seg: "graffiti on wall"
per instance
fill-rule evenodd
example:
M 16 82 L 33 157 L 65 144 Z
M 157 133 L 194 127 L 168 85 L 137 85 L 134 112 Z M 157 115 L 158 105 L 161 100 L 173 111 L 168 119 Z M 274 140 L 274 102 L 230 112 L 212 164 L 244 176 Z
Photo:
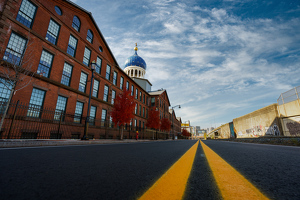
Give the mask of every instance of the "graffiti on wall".
M 280 136 L 280 133 L 279 128 L 275 122 L 274 125 L 270 127 L 265 127 L 265 134 L 268 135 Z
M 246 134 L 242 134 L 244 133 L 241 131 L 238 132 L 239 137 L 240 136 L 244 136 L 243 135 L 247 137 L 251 136 L 252 137 L 256 137 L 266 135 L 280 136 L 280 132 L 279 128 L 275 122 L 272 126 L 268 127 L 264 127 L 264 130 L 262 125 L 255 126 L 251 128 L 245 130 Z M 300 134 L 300 124 L 298 124 L 298 129 L 297 129 Z
M 290 135 L 295 136 L 298 134 L 300 134 L 300 123 L 296 122 L 290 122 L 286 123 L 286 125 L 290 133 Z
M 259 126 L 255 126 L 249 129 L 246 129 L 246 134 L 250 135 L 248 134 L 250 134 L 254 136 L 259 136 L 263 135 L 262 127 L 260 124 Z

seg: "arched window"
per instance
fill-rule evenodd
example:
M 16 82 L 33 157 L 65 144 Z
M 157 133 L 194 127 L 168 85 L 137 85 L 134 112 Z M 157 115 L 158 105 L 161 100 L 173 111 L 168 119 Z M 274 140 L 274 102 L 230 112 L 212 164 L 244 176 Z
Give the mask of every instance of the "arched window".
M 62 15 L 62 13 L 61 9 L 57 6 L 55 6 L 55 10 L 58 15 Z
M 80 28 L 80 25 L 81 23 L 78 17 L 76 16 L 74 16 L 72 24 L 72 27 L 79 32 Z
M 93 40 L 93 34 L 91 30 L 89 29 L 87 33 L 87 38 L 86 38 L 91 44 Z

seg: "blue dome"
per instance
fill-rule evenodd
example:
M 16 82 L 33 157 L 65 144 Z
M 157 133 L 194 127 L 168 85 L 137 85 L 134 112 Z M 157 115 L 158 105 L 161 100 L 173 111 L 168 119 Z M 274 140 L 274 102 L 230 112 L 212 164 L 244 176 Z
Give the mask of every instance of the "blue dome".
M 137 51 L 135 51 L 135 54 L 127 59 L 125 63 L 125 67 L 124 68 L 128 67 L 129 66 L 137 66 L 142 68 L 146 70 L 146 63 L 141 57 L 137 55 Z

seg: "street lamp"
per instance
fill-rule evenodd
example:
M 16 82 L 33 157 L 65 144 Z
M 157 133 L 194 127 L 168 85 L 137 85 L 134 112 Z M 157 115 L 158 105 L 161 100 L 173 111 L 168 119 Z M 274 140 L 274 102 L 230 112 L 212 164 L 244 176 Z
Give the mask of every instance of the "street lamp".
M 92 74 L 90 88 L 89 99 L 88 104 L 87 115 L 85 123 L 84 136 L 83 134 L 82 140 L 89 140 L 88 135 L 89 120 L 90 118 L 90 106 L 92 91 L 93 85 L 94 71 L 96 67 L 96 62 L 94 61 L 92 61 L 90 65 L 91 66 Z
M 175 105 L 177 106 L 172 107 L 172 127 L 173 139 L 175 139 L 174 128 L 174 119 L 173 115 L 174 111 L 174 108 L 178 107 L 180 110 L 181 106 L 179 105 Z

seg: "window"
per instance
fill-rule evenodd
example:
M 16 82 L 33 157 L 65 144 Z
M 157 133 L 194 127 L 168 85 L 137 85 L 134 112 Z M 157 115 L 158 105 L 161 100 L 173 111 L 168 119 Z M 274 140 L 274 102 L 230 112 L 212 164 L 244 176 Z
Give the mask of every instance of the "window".
M 140 111 L 142 111 L 141 106 L 140 104 L 139 107 L 139 116 L 140 114 L 140 117 L 142 112 Z
M 107 114 L 107 110 L 103 109 L 102 108 L 101 122 L 101 126 L 104 126 L 106 120 Z
M 99 74 L 101 74 L 101 71 L 102 59 L 101 60 L 98 56 L 97 58 L 96 65 L 97 63 L 95 71 Z
M 108 92 L 108 87 L 106 84 L 104 87 L 104 95 L 103 100 L 107 102 L 108 100 L 108 96 L 109 90 Z
M 96 97 L 97 99 L 98 95 L 99 85 L 99 81 L 95 79 L 94 78 L 93 91 L 92 96 Z
M 86 47 L 85 48 L 83 60 L 83 64 L 86 64 L 84 65 L 89 66 L 90 58 L 91 54 L 91 50 Z
M 46 36 L 46 40 L 47 40 L 53 44 L 56 45 L 59 32 L 60 28 L 60 24 L 59 26 L 55 21 L 54 22 L 51 18 L 50 21 L 47 32 Z
M 155 106 L 155 97 L 151 97 L 151 106 Z
M 143 107 L 143 117 L 145 117 L 145 107 Z
M 93 40 L 93 34 L 91 30 L 89 29 L 87 32 L 87 38 L 86 38 L 91 44 Z
M 129 82 L 127 80 L 126 85 L 126 89 L 128 92 L 129 88 Z
M 114 70 L 113 77 L 113 84 L 116 85 L 117 85 L 117 77 L 118 73 L 115 71 Z
M 143 102 L 145 105 L 145 93 L 143 96 Z
M 75 57 L 75 54 L 77 46 L 78 40 L 74 37 L 71 35 L 70 35 L 67 51 L 67 53 L 73 57 Z
M 111 71 L 110 73 L 111 69 L 111 68 L 108 64 L 106 70 L 106 79 L 109 80 L 110 80 L 110 75 Z
M 65 113 L 66 106 L 67 102 L 67 98 L 62 96 L 58 96 L 56 107 L 55 112 L 54 119 L 56 120 L 60 120 L 61 115 L 64 113 Z
M 35 88 L 33 88 L 33 89 L 30 100 L 28 112 L 27 110 L 27 116 L 32 117 L 40 117 L 41 112 L 44 100 L 45 94 L 46 92 L 42 90 Z
M 0 101 L 3 102 L 3 101 L 7 101 L 9 97 L 11 92 L 12 86 L 13 85 L 9 84 L 8 80 L 6 80 L 2 78 L 0 78 L 1 82 L 0 80 Z
M 11 93 L 12 86 L 13 85 L 8 82 L 10 81 L 0 78 L 1 82 L 0 80 L 0 103 L 1 101 L 0 108 L 0 113 L 3 114 L 5 110 L 6 106 L 6 104 L 5 104 L 8 100 Z
M 146 118 L 148 118 L 148 109 L 146 109 Z
M 124 79 L 123 77 L 120 77 L 120 89 L 123 89 Z
M 114 99 L 116 98 L 116 94 L 115 90 L 112 90 L 112 95 L 111 104 L 114 104 Z
M 142 92 L 140 90 L 140 101 L 142 101 Z
M 51 68 L 53 59 L 53 55 L 48 52 L 44 50 L 43 49 L 41 56 L 37 72 L 39 74 L 41 74 L 46 77 L 49 78 Z
M 62 15 L 62 13 L 61 9 L 57 6 L 55 6 L 55 10 L 58 15 Z
M 5 52 L 2 60 L 5 60 L 15 65 L 19 65 L 22 57 L 23 57 L 27 41 L 27 40 L 13 32 L 12 33 Z
M 78 90 L 82 92 L 85 92 L 86 88 L 87 80 L 88 75 L 86 73 L 82 72 L 81 73 L 80 81 L 79 85 L 79 89 Z
M 97 107 L 93 106 L 92 105 L 90 109 L 90 113 L 89 124 L 91 125 L 95 125 L 96 113 Z
M 72 72 L 73 67 L 70 64 L 66 63 L 64 65 L 63 72 L 62 76 L 61 83 L 65 85 L 70 86 L 70 83 Z
M 79 32 L 80 28 L 80 25 L 81 23 L 78 17 L 76 16 L 73 17 L 72 27 Z
M 134 86 L 132 84 L 131 89 L 131 96 L 134 96 Z
M 103 49 L 100 45 L 99 47 L 99 51 L 102 52 L 103 52 Z
M 35 15 L 37 8 L 36 6 L 29 1 L 27 0 L 23 0 L 18 13 L 16 20 L 20 22 L 29 28 L 31 28 Z
M 136 103 L 135 108 L 135 114 L 137 114 L 137 110 L 138 106 Z
M 138 88 L 136 88 L 136 93 L 135 98 L 138 99 Z
M 81 123 L 83 108 L 84 103 L 77 101 L 76 104 L 75 112 L 74 117 L 74 122 L 77 123 Z

